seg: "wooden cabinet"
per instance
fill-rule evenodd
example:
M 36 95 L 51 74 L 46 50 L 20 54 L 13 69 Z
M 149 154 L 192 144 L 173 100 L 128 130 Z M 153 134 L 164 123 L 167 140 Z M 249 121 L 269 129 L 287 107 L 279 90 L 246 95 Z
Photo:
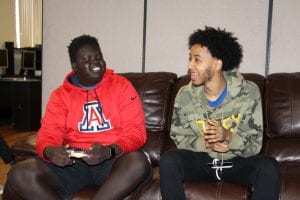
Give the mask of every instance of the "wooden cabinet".
M 16 81 L 12 83 L 12 123 L 14 128 L 20 130 L 36 130 L 40 127 L 41 109 L 41 81 L 36 79 L 30 80 L 23 81 Z
M 41 110 L 41 80 L 37 79 L 28 79 L 16 78 L 18 79 L 5 80 L 1 80 L 0 85 L 5 85 L 5 89 L 6 90 L 0 91 L 4 98 L 11 99 L 10 108 L 11 106 L 12 117 L 11 122 L 13 126 L 16 130 L 28 131 L 32 130 L 36 130 L 40 128 Z M 3 94 L 4 91 L 7 93 Z M 8 101 L 3 101 L 6 103 Z
M 12 114 L 12 97 L 11 82 L 0 81 L 0 95 L 1 93 L 0 102 L 0 123 L 2 124 L 6 124 L 11 122 Z

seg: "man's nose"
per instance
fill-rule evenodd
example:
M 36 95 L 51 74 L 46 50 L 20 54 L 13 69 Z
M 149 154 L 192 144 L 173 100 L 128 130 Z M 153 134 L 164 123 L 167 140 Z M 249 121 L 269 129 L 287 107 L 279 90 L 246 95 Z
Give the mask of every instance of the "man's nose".
M 194 67 L 194 62 L 192 60 L 188 62 L 188 69 L 193 69 Z

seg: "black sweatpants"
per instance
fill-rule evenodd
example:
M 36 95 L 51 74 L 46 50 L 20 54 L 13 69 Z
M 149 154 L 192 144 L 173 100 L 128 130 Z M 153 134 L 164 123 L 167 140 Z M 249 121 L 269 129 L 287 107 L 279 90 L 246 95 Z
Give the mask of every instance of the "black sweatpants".
M 163 200 L 185 200 L 185 195 L 183 185 L 183 181 L 218 181 L 215 170 L 208 166 L 208 163 L 211 163 L 213 159 L 203 152 L 195 152 L 188 150 L 178 150 L 169 151 L 162 155 L 160 162 L 160 183 Z M 278 200 L 280 187 L 280 169 L 277 161 L 273 158 L 260 155 L 256 155 L 248 158 L 237 157 L 226 161 L 233 162 L 233 168 L 223 169 L 219 175 L 222 180 L 233 183 L 242 185 L 253 186 L 254 190 L 252 196 L 252 200 Z

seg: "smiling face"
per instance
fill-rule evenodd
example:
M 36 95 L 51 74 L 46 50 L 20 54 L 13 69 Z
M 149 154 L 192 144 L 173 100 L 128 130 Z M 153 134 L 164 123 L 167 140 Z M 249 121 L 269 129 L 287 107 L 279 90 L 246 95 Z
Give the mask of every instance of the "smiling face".
M 207 83 L 211 80 L 212 80 L 215 74 L 217 65 L 218 59 L 214 58 L 211 54 L 207 48 L 207 47 L 199 45 L 200 44 L 194 44 L 190 49 L 189 62 L 188 67 L 188 71 L 193 85 L 199 85 Z
M 100 82 L 103 77 L 104 74 L 106 69 L 106 64 L 103 58 L 102 52 L 101 52 L 100 48 L 96 45 L 91 44 L 87 44 L 78 49 L 76 56 L 75 62 L 72 63 L 72 68 L 75 72 L 77 77 L 78 77 L 80 83 L 85 86 L 91 86 L 96 84 Z

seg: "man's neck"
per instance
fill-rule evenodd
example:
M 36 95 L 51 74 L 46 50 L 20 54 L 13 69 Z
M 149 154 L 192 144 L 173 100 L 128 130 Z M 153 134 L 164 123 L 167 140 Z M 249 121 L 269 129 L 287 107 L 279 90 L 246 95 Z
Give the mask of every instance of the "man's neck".
M 215 78 L 211 80 L 207 83 L 204 84 L 204 91 L 206 96 L 208 100 L 213 101 L 215 101 L 220 95 L 224 89 L 226 85 L 226 81 L 222 73 L 222 76 L 215 77 Z

